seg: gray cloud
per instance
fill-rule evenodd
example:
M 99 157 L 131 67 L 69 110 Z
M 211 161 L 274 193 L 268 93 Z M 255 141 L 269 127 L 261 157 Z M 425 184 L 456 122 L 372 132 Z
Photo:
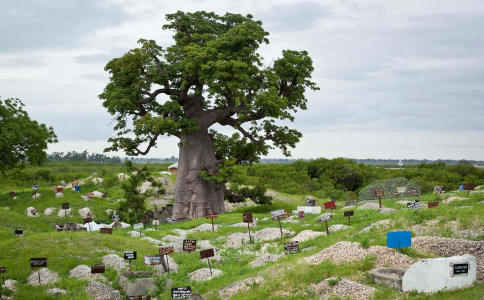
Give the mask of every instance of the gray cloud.
M 119 4 L 113 2 L 89 0 L 80 0 L 58 1 L 51 0 L 37 1 L 0 1 L 0 19 L 2 23 L 0 27 L 0 34 L 2 41 L 0 52 L 18 52 L 45 49 L 56 49 L 77 46 L 86 35 L 95 30 L 119 24 L 126 20 L 128 16 Z
M 105 53 L 99 53 L 88 55 L 82 55 L 75 57 L 76 62 L 91 64 L 99 64 L 97 63 L 105 64 L 107 63 L 114 58 L 119 57 L 125 54 L 129 49 L 128 50 L 124 49 L 111 49 L 109 52 Z
M 278 31 L 276 32 L 287 31 L 294 31 L 307 29 L 314 25 L 317 20 L 322 18 L 329 17 L 331 14 L 330 10 L 328 6 L 323 6 L 315 2 L 305 1 L 306 2 L 293 3 L 286 5 L 275 5 L 266 10 L 255 13 L 253 18 L 256 20 L 260 20 L 267 25 L 268 29 L 273 29 Z

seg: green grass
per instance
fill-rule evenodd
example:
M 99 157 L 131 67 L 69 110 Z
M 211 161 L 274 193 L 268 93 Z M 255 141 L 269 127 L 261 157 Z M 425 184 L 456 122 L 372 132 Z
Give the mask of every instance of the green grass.
M 82 188 L 82 194 L 96 190 L 107 193 L 111 199 L 96 198 L 91 202 L 84 202 L 78 193 L 68 190 L 64 191 L 65 198 L 55 198 L 50 186 L 43 184 L 40 190 L 42 197 L 33 200 L 30 187 L 0 186 L 0 266 L 6 266 L 5 279 L 16 279 L 19 283 L 15 299 L 53 299 L 45 293 L 48 288 L 56 287 L 68 290 L 68 295 L 56 299 L 90 299 L 85 291 L 88 281 L 69 277 L 69 271 L 80 264 L 89 265 L 102 263 L 102 256 L 113 253 L 122 256 L 124 251 L 138 251 L 138 259 L 133 262 L 132 269 L 138 271 L 152 270 L 143 263 L 143 255 L 157 254 L 158 248 L 138 238 L 129 237 L 126 233 L 132 229 L 115 229 L 113 235 L 102 235 L 97 232 L 54 232 L 54 222 L 72 221 L 80 223 L 82 219 L 76 210 L 88 206 L 98 219 L 109 221 L 106 209 L 117 209 L 119 204 L 113 200 L 123 197 L 116 175 L 122 169 L 106 166 L 103 177 L 106 181 L 97 187 L 88 182 Z M 428 220 L 441 219 L 433 229 L 434 233 L 453 237 L 453 232 L 448 230 L 448 221 L 459 220 L 462 229 L 482 228 L 484 224 L 484 204 L 478 203 L 484 199 L 484 194 L 471 194 L 469 200 L 453 202 L 430 210 L 410 211 L 393 200 L 383 200 L 383 206 L 400 209 L 391 215 L 380 214 L 373 210 L 354 210 L 350 228 L 311 240 L 300 243 L 300 248 L 316 247 L 316 249 L 282 257 L 278 261 L 253 269 L 249 263 L 258 257 L 254 254 L 242 254 L 236 249 L 222 249 L 224 260 L 220 262 L 212 261 L 212 267 L 224 271 L 223 275 L 212 280 L 198 283 L 189 281 L 187 274 L 208 265 L 199 259 L 199 253 L 176 253 L 170 256 L 179 264 L 179 272 L 162 275 L 158 280 L 159 285 L 156 295 L 159 299 L 170 299 L 170 291 L 164 291 L 164 281 L 169 278 L 174 281 L 174 286 L 191 286 L 193 291 L 204 295 L 209 299 L 218 299 L 218 291 L 236 281 L 260 275 L 265 279 L 265 284 L 253 286 L 249 291 L 238 294 L 231 299 L 317 299 L 317 295 L 309 292 L 308 287 L 330 277 L 347 278 L 378 288 L 374 299 L 478 299 L 484 292 L 484 286 L 480 285 L 461 290 L 436 293 L 431 295 L 408 293 L 400 293 L 386 287 L 372 284 L 366 274 L 375 265 L 375 258 L 370 256 L 361 261 L 355 261 L 345 264 L 334 264 L 328 261 L 314 266 L 296 263 L 299 259 L 316 253 L 340 241 L 352 241 L 361 243 L 366 248 L 375 245 L 386 246 L 386 231 L 409 230 L 412 225 L 419 224 L 423 226 Z M 304 195 L 283 195 L 285 202 L 277 201 L 273 204 L 240 208 L 234 212 L 221 215 L 215 220 L 215 225 L 227 225 L 242 222 L 242 212 L 251 211 L 259 220 L 259 226 L 251 228 L 252 233 L 267 227 L 278 227 L 278 222 L 270 220 L 270 211 L 280 208 L 291 211 L 304 204 Z M 48 269 L 59 274 L 62 280 L 52 285 L 36 287 L 27 284 L 27 278 L 33 271 L 28 263 L 31 257 L 48 257 Z M 212 245 L 222 248 L 224 241 L 220 238 L 236 232 L 248 232 L 246 227 L 221 226 L 217 232 L 208 231 L 189 234 L 188 238 L 210 241 Z M 172 229 L 191 229 L 211 220 L 199 219 L 176 224 L 159 226 L 157 231 L 144 231 L 144 235 L 160 240 L 167 234 L 176 235 Z M 304 223 L 283 223 L 283 228 L 299 233 L 304 230 L 325 231 L 325 223 L 318 223 L 316 215 L 307 215 Z M 49 207 L 61 207 L 62 202 L 69 202 L 73 212 L 70 218 L 57 218 L 57 209 L 52 216 L 44 216 L 44 210 Z M 340 224 L 348 225 L 348 218 L 343 216 L 343 203 L 338 202 L 338 206 L 329 225 Z M 390 219 L 393 224 L 387 229 L 373 229 L 367 233 L 358 232 L 376 221 Z M 269 253 L 280 252 L 290 237 L 270 241 Z M 432 258 L 432 253 L 420 253 L 410 247 L 402 249 L 402 253 L 415 258 Z M 105 275 L 115 288 L 118 275 L 115 270 L 108 267 Z M 37 218 L 28 218 L 25 214 L 26 207 L 36 207 L 42 215 Z M 245 249 L 258 252 L 266 242 L 248 244 Z M 18 228 L 24 229 L 24 237 L 16 238 L 13 231 Z M 420 201 L 434 201 L 435 195 L 423 195 Z M 10 190 L 16 190 L 18 200 L 13 200 L 7 195 Z M 456 210 L 455 206 L 471 205 L 473 209 Z M 330 199 L 318 199 L 318 206 Z M 85 166 L 64 166 L 58 167 L 80 168 Z

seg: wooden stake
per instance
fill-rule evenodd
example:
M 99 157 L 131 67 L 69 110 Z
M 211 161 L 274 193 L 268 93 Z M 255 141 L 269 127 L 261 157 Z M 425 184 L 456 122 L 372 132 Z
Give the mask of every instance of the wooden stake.
M 329 234 L 328 224 L 326 220 L 325 222 L 327 234 L 328 236 Z
M 251 239 L 250 228 L 250 223 L 247 223 L 248 225 L 249 240 L 249 243 L 251 243 Z
M 164 255 L 166 256 L 166 261 L 167 265 L 168 273 L 170 272 L 169 267 L 168 255 Z
M 212 229 L 214 233 L 214 225 L 213 216 L 211 220 L 212 222 Z
M 350 216 L 348 216 L 349 224 L 349 226 L 351 226 L 350 221 Z
M 38 274 L 39 280 L 39 284 L 41 284 L 40 270 L 40 267 L 38 267 Z
M 282 227 L 280 219 L 278 219 L 280 227 L 281 237 L 282 239 L 283 235 Z
M 380 208 L 382 208 L 381 197 L 380 195 L 379 197 L 379 204 Z

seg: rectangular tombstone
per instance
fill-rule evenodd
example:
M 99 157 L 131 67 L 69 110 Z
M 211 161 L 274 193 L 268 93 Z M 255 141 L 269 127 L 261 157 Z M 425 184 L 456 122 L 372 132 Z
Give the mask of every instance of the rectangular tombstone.
M 160 255 L 145 255 L 144 258 L 144 264 L 147 265 L 157 265 L 162 264 L 162 256 Z
M 307 206 L 297 206 L 297 210 L 298 212 L 301 211 L 305 212 L 307 214 L 320 214 L 321 212 L 321 206 L 315 206 L 311 207 Z

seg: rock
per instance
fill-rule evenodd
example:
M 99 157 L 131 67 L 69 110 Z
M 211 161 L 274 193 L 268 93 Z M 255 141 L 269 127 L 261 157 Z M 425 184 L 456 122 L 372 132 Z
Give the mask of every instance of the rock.
M 100 274 L 91 274 L 91 269 L 89 266 L 85 265 L 80 265 L 69 271 L 69 275 L 70 277 L 74 277 L 79 279 L 100 280 L 107 281 L 106 277 L 104 275 Z
M 125 262 L 123 258 L 115 254 L 110 254 L 103 257 L 102 260 L 106 267 L 111 267 L 118 271 L 119 271 L 127 267 L 128 264 Z
M 199 282 L 211 280 L 212 279 L 223 274 L 222 270 L 214 269 L 212 267 L 212 276 L 209 268 L 202 268 L 188 274 L 190 280 Z
M 39 275 L 37 270 L 34 271 L 28 278 L 28 283 L 34 285 L 41 285 L 53 283 L 58 282 L 59 278 L 57 274 L 50 271 L 49 269 L 45 268 L 41 268 L 40 271 L 40 284 L 39 281 Z
M 366 203 L 366 204 L 359 206 L 358 209 L 380 209 L 380 207 L 378 203 Z
M 16 292 L 17 290 L 16 286 L 14 285 L 18 282 L 16 280 L 8 279 L 6 280 L 5 281 L 3 287 L 13 292 Z
M 375 223 L 373 223 L 369 226 L 364 228 L 359 232 L 362 233 L 369 232 L 372 228 L 376 228 L 385 227 L 389 226 L 390 222 L 390 220 L 382 220 Z
M 39 193 L 37 193 L 33 195 L 32 198 L 33 199 L 37 199 L 41 197 L 41 194 Z
M 126 273 L 119 277 L 120 278 L 118 282 L 121 287 L 127 296 L 133 296 L 149 294 L 153 294 L 156 289 L 156 285 L 153 278 L 139 278 L 135 279 L 135 282 L 131 282 L 128 278 L 124 276 Z
M 102 183 L 103 181 L 103 179 L 101 178 L 93 178 L 91 181 L 95 184 Z
M 107 285 L 99 282 L 89 282 L 87 289 L 86 287 L 86 291 L 92 298 L 90 299 L 99 300 L 121 300 L 122 298 L 120 292 L 116 290 L 110 286 Z
M 302 231 L 291 240 L 294 241 L 298 241 L 299 243 L 322 236 L 326 235 L 326 233 L 325 232 L 321 232 L 309 230 L 306 230 Z
M 92 217 L 91 210 L 90 212 L 90 208 L 86 207 L 78 210 L 79 214 L 82 218 L 85 218 Z
M 62 289 L 57 288 L 54 288 L 46 290 L 46 293 L 57 297 L 58 296 L 64 295 L 67 294 L 67 291 Z
M 261 266 L 266 264 L 270 262 L 273 262 L 279 259 L 285 255 L 281 254 L 268 254 L 270 253 L 261 255 L 256 259 L 249 264 L 253 267 L 253 268 Z
M 364 300 L 371 299 L 376 290 L 375 288 L 364 285 L 344 278 L 343 279 L 334 277 L 330 277 L 317 284 L 312 284 L 307 288 L 311 291 L 321 294 L 321 299 L 329 299 L 335 296 L 341 299 L 358 299 Z M 330 282 L 336 282 L 336 284 L 330 284 Z
M 228 299 L 240 292 L 244 292 L 249 290 L 250 288 L 256 284 L 261 284 L 265 281 L 264 280 L 261 276 L 258 276 L 253 278 L 249 278 L 235 282 L 219 291 L 219 294 L 222 299 Z
M 57 216 L 60 217 L 71 216 L 71 210 L 70 208 L 68 209 L 59 209 Z
M 28 217 L 39 217 L 40 215 L 40 214 L 37 209 L 36 209 L 33 207 L 29 207 L 26 209 L 26 213 Z
M 65 195 L 61 192 L 59 192 L 55 194 L 55 197 L 58 198 L 63 198 L 64 196 Z
M 50 215 L 57 209 L 54 207 L 49 207 L 51 208 L 46 208 L 44 212 L 44 214 L 49 216 Z

